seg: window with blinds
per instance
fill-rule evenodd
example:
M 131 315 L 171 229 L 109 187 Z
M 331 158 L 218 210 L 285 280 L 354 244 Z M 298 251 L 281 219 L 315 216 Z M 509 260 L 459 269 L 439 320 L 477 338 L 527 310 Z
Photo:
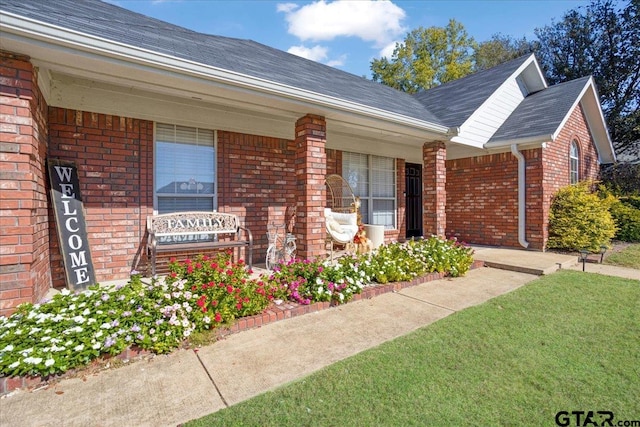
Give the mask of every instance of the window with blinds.
M 156 124 L 154 171 L 155 177 L 155 208 L 159 214 L 184 211 L 211 211 L 216 209 L 216 164 L 215 133 L 211 130 L 164 124 Z
M 396 179 L 395 160 L 391 158 L 347 152 L 343 152 L 342 175 L 352 188 L 356 196 L 360 197 L 361 203 L 361 213 L 363 223 L 378 225 L 383 225 L 388 229 L 396 229 Z

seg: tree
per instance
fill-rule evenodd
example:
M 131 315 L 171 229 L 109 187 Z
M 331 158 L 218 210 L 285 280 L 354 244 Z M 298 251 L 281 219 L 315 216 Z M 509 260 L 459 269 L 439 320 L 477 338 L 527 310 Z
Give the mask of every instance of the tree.
M 391 58 L 374 59 L 370 65 L 374 80 L 408 93 L 414 93 L 421 89 L 427 89 L 437 85 L 463 77 L 473 71 L 473 58 L 472 53 L 476 46 L 474 39 L 468 35 L 462 24 L 451 19 L 446 27 L 433 27 L 425 28 L 421 27 L 408 33 L 403 43 L 398 43 Z
M 640 139 L 640 64 L 640 0 L 628 0 L 620 9 L 616 9 L 612 0 L 593 0 L 589 5 L 572 10 L 566 13 L 561 21 L 535 30 L 540 43 L 537 54 L 550 83 L 553 84 L 589 75 L 593 75 L 599 91 L 601 104 L 614 144 L 618 150 L 632 149 L 637 146 Z
M 537 43 L 528 41 L 524 36 L 522 39 L 516 39 L 510 36 L 498 33 L 493 35 L 490 40 L 480 43 L 474 52 L 475 71 L 485 70 L 496 66 L 508 61 L 534 52 L 537 48 Z

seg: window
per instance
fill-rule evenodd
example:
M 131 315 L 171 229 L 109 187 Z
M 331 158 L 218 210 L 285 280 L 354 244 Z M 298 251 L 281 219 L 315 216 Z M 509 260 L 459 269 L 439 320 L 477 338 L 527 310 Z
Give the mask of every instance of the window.
M 184 211 L 211 211 L 217 208 L 216 191 L 216 156 L 215 135 L 214 131 L 164 124 L 157 124 L 155 142 L 154 183 L 155 208 L 159 214 Z
M 579 179 L 579 151 L 577 142 L 575 140 L 571 142 L 570 151 L 570 184 L 574 184 L 578 183 Z
M 356 196 L 360 197 L 361 205 L 362 222 L 377 225 L 384 225 L 386 229 L 396 229 L 396 179 L 395 160 L 391 158 L 347 152 L 343 152 L 343 159 L 342 166 L 343 176 L 352 188 Z

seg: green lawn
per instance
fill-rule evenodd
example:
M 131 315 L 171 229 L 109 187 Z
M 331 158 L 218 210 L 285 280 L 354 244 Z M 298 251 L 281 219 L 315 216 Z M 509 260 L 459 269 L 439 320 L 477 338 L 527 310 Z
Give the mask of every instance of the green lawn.
M 640 244 L 633 244 L 624 249 L 623 251 L 611 254 L 605 260 L 605 264 L 617 265 L 631 268 L 640 269 Z
M 557 411 L 613 411 L 617 420 L 640 420 L 640 287 L 636 281 L 573 271 L 562 271 L 537 280 L 518 290 L 450 316 L 408 335 L 330 366 L 306 378 L 187 424 L 191 426 L 288 426 L 471 425 L 554 425 Z

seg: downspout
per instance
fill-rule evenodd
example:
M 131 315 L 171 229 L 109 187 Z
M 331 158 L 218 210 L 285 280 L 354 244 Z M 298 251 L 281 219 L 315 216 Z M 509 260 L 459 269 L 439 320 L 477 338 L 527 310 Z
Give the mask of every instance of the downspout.
M 526 240 L 525 232 L 526 224 L 526 196 L 525 159 L 522 153 L 518 149 L 516 144 L 511 144 L 511 153 L 517 158 L 518 162 L 518 241 L 521 246 L 528 249 L 529 244 Z

